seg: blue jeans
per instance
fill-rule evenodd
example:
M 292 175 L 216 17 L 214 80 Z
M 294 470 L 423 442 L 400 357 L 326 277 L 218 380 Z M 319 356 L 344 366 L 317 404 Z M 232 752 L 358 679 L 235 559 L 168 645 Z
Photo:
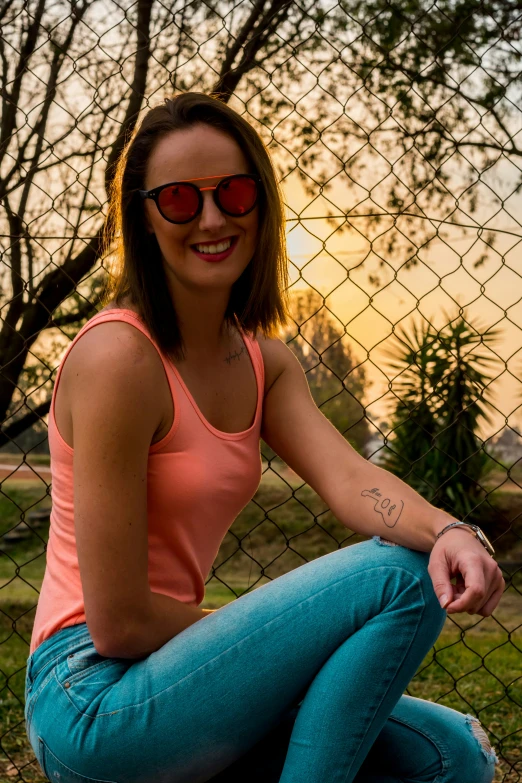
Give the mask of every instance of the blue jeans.
M 53 783 L 205 783 L 352 783 L 491 783 L 497 759 L 478 720 L 439 704 L 402 694 L 442 631 L 446 614 L 438 603 L 428 571 L 429 554 L 384 542 L 375 537 L 310 561 L 243 596 L 194 623 L 144 659 L 105 658 L 97 652 L 85 623 L 62 629 L 43 642 L 28 659 L 26 679 L 26 732 L 41 768 Z

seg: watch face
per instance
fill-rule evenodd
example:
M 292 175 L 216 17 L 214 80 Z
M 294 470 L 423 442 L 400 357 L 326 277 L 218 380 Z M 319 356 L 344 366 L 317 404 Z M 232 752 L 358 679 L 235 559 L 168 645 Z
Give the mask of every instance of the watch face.
M 486 547 L 490 553 L 490 554 L 495 552 L 489 540 L 480 528 L 477 531 L 477 538 L 479 538 L 486 546 Z

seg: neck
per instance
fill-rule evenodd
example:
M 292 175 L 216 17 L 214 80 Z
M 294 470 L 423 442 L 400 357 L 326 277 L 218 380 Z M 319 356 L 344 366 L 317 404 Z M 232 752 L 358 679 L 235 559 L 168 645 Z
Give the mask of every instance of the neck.
M 237 340 L 238 332 L 237 328 L 227 324 L 223 324 L 223 330 L 216 343 L 207 340 L 203 342 L 199 339 L 195 339 L 192 334 L 188 338 L 183 334 L 183 339 L 185 344 L 187 357 L 195 358 L 199 361 L 203 360 L 210 361 L 217 359 L 221 360 L 223 355 L 228 353 Z

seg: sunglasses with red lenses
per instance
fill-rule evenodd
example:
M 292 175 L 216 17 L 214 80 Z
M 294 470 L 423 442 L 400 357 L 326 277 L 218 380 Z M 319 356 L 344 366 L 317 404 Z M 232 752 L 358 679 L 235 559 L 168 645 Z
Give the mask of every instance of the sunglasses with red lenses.
M 201 213 L 203 206 L 202 190 L 213 190 L 213 198 L 219 209 L 229 216 L 238 217 L 247 215 L 253 210 L 257 203 L 261 179 L 257 176 L 248 174 L 224 175 L 217 185 L 201 188 L 190 181 L 180 181 L 168 183 L 151 190 L 139 190 L 139 194 L 143 199 L 150 198 L 154 200 L 161 215 L 169 222 L 176 224 L 182 224 L 190 222 Z M 195 179 L 211 179 L 216 177 L 203 177 Z

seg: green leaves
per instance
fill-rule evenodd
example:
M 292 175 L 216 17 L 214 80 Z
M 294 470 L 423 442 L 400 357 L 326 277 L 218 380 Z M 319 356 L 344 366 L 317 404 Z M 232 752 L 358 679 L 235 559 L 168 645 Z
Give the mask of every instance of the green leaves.
M 392 430 L 384 456 L 383 466 L 404 480 L 430 502 L 460 519 L 473 515 L 480 502 L 482 494 L 481 481 L 495 464 L 483 449 L 478 432 L 481 421 L 488 421 L 490 367 L 497 359 L 488 349 L 497 339 L 499 330 L 489 330 L 484 334 L 469 322 L 464 311 L 461 317 L 450 319 L 442 331 L 438 331 L 429 323 L 413 324 L 410 335 L 402 328 L 396 330 L 397 346 L 387 352 L 389 368 L 396 373 L 389 387 L 397 397 L 392 407 Z

